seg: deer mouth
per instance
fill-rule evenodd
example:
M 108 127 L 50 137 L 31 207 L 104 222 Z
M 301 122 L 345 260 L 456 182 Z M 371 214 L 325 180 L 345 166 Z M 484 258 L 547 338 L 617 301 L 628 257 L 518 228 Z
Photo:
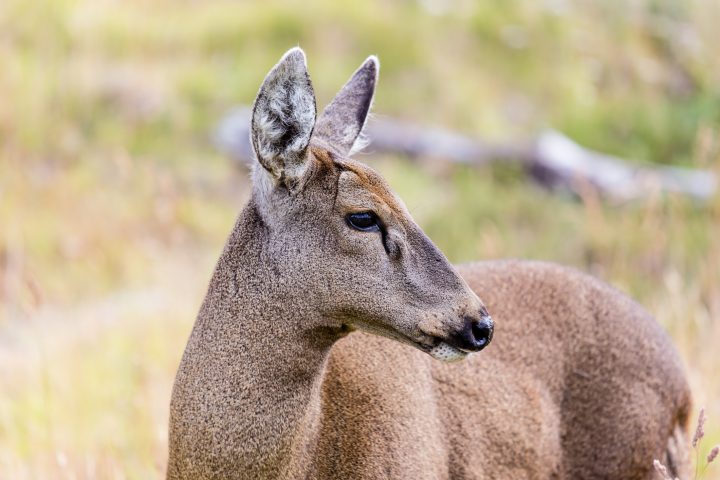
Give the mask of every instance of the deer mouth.
M 449 344 L 441 340 L 433 347 L 427 351 L 432 357 L 438 360 L 446 362 L 454 362 L 463 360 L 468 356 L 470 352 L 462 350 Z
M 353 327 L 366 332 L 392 339 L 404 344 L 412 346 L 428 354 L 435 359 L 448 363 L 460 361 L 466 358 L 471 352 L 456 347 L 447 343 L 444 339 L 423 333 L 422 340 L 416 340 L 394 329 L 385 326 L 355 321 Z

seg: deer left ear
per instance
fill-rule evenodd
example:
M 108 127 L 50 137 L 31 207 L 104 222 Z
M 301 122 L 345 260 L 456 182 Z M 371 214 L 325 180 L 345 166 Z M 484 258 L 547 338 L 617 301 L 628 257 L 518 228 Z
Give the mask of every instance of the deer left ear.
M 308 147 L 315 123 L 316 107 L 314 92 L 307 70 L 305 53 L 298 47 L 287 52 L 265 78 L 254 104 L 251 123 L 251 139 L 257 159 L 263 168 L 269 172 L 276 181 L 289 188 L 301 177 L 308 163 Z
M 315 128 L 314 136 L 323 139 L 343 155 L 348 155 L 356 144 L 364 126 L 372 103 L 379 70 L 379 63 L 377 57 L 371 55 L 352 76 L 318 118 Z

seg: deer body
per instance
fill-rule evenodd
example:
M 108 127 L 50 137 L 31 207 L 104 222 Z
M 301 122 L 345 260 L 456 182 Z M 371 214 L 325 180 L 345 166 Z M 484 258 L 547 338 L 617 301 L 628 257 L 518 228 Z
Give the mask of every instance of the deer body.
M 691 401 L 681 364 L 666 334 L 642 308 L 617 291 L 592 278 L 566 268 L 535 262 L 489 262 L 453 267 L 429 241 L 376 172 L 346 157 L 362 128 L 372 96 L 378 64 L 371 58 L 359 69 L 318 120 L 301 50 L 290 51 L 268 76 L 257 98 L 253 120 L 253 143 L 261 166 L 254 171 L 254 193 L 238 220 L 219 261 L 177 375 L 171 405 L 169 479 L 230 478 L 316 479 L 331 478 L 387 479 L 653 478 L 652 459 L 661 459 L 680 475 L 687 469 L 686 426 Z M 484 348 L 495 335 L 492 346 L 480 354 L 468 354 Z

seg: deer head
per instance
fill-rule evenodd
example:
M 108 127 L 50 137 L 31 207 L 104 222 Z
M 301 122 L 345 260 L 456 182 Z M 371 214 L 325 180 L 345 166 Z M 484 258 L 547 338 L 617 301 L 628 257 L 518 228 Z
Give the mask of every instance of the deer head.
M 444 256 L 412 219 L 402 201 L 394 195 L 383 178 L 369 167 L 348 158 L 357 144 L 373 98 L 379 65 L 375 57 L 368 58 L 354 74 L 320 116 L 316 116 L 316 102 L 303 51 L 297 47 L 286 53 L 264 80 L 254 104 L 251 128 L 251 140 L 258 162 L 254 169 L 252 199 L 261 217 L 266 243 L 264 257 L 273 264 L 273 288 L 282 290 L 289 301 L 301 303 L 303 309 L 313 312 L 300 327 L 309 331 L 321 327 L 339 332 L 358 329 L 388 337 L 413 346 L 441 360 L 450 361 L 462 359 L 470 352 L 482 350 L 492 339 L 493 323 L 484 306 Z

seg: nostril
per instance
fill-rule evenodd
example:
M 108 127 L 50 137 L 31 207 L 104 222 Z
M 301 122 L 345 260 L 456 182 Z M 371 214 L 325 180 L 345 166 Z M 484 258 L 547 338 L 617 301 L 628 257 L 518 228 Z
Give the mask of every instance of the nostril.
M 471 331 L 473 340 L 477 347 L 481 348 L 487 345 L 492 338 L 493 332 L 493 325 L 492 321 L 489 317 L 485 317 L 481 320 L 472 322 Z
M 492 339 L 494 327 L 492 319 L 487 315 L 483 315 L 479 319 L 467 316 L 464 318 L 465 322 L 464 327 L 455 338 L 457 342 L 457 347 L 463 349 L 471 351 L 480 351 L 489 344 Z

